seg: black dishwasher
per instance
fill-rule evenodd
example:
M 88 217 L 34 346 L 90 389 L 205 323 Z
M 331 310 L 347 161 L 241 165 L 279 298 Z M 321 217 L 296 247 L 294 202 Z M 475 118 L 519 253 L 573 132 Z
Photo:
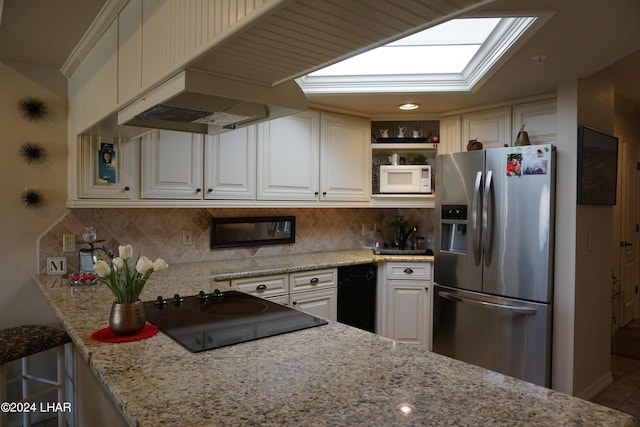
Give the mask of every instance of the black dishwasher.
M 337 320 L 337 321 L 351 326 L 376 333 L 376 298 L 377 276 L 377 264 L 360 264 L 357 265 L 338 267 Z

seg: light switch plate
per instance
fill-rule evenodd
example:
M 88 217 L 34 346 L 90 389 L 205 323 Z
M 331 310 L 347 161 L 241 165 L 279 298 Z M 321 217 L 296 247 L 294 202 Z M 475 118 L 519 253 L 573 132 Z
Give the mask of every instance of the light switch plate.
M 47 260 L 47 275 L 63 275 L 67 273 L 67 261 L 66 257 L 48 257 Z

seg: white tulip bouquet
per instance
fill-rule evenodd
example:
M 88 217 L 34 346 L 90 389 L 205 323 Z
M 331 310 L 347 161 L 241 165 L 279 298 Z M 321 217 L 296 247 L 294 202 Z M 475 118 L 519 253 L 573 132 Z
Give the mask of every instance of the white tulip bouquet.
M 112 259 L 111 266 L 106 262 L 99 259 L 94 265 L 94 269 L 98 276 L 100 281 L 108 287 L 116 298 L 116 303 L 131 303 L 138 300 L 141 292 L 151 274 L 157 271 L 161 271 L 169 267 L 164 260 L 159 258 L 152 262 L 150 259 L 144 256 L 139 256 L 135 261 L 135 268 L 129 265 L 129 261 L 133 259 L 133 250 L 132 245 L 130 245 L 119 246 L 119 256 Z

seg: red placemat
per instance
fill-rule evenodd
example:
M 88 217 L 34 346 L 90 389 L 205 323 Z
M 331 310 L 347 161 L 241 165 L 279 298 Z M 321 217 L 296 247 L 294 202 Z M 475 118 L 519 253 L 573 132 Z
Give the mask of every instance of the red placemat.
M 147 323 L 141 332 L 135 335 L 123 336 L 117 335 L 108 327 L 99 330 L 94 332 L 91 336 L 92 339 L 104 342 L 113 343 L 128 342 L 140 340 L 148 338 L 153 336 L 158 333 L 159 328 L 158 326 Z

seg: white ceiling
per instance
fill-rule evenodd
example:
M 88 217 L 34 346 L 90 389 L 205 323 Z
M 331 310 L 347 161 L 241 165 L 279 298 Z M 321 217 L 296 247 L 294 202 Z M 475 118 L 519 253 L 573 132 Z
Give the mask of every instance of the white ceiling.
M 331 107 L 360 113 L 372 117 L 397 114 L 396 105 L 406 102 L 419 102 L 423 107 L 419 112 L 434 114 L 485 105 L 512 99 L 554 92 L 559 81 L 579 77 L 586 77 L 610 66 L 616 74 L 616 92 L 640 108 L 640 0 L 497 0 L 483 8 L 480 12 L 514 12 L 528 10 L 551 10 L 555 12 L 551 20 L 520 48 L 505 64 L 501 64 L 488 81 L 473 93 L 408 94 L 320 95 L 309 96 L 309 102 L 314 105 Z M 21 62 L 60 69 L 69 54 L 104 4 L 104 0 L 0 0 L 0 60 Z M 538 65 L 530 60 L 535 55 L 546 55 L 546 60 Z M 403 2 L 409 4 L 412 0 L 397 0 L 393 3 Z

